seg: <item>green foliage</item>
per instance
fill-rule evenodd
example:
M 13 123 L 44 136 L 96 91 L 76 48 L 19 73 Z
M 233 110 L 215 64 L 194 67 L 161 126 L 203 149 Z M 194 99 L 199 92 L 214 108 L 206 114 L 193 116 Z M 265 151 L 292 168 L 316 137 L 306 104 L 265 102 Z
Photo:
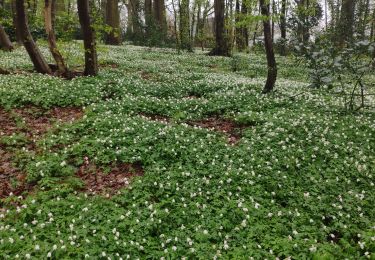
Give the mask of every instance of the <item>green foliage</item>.
M 25 200 L 13 196 L 2 202 L 0 217 L 0 251 L 3 258 L 84 258 L 166 258 L 211 259 L 218 256 L 227 259 L 272 259 L 276 258 L 309 259 L 363 259 L 374 256 L 374 183 L 375 159 L 373 149 L 375 116 L 369 111 L 359 115 L 337 113 L 342 105 L 320 89 L 308 88 L 307 70 L 293 60 L 279 58 L 280 76 L 276 92 L 271 95 L 260 95 L 267 71 L 263 55 L 237 55 L 240 66 L 236 72 L 232 72 L 232 58 L 210 57 L 201 52 L 176 55 L 175 50 L 146 48 L 131 46 L 110 47 L 108 52 L 100 56 L 100 63 L 118 63 L 118 68 L 102 67 L 98 77 L 78 78 L 70 81 L 39 74 L 7 75 L 0 77 L 0 105 L 9 107 L 31 105 L 46 107 L 63 106 L 85 106 L 83 118 L 70 123 L 57 125 L 37 142 L 37 155 L 27 151 L 23 165 L 32 180 L 38 180 L 39 186 Z M 113 197 L 93 196 L 79 192 L 82 183 L 74 177 L 85 156 L 100 167 L 115 161 L 129 163 L 141 161 L 145 171 L 144 176 L 133 178 L 129 186 Z M 225 133 L 191 126 L 187 122 L 215 116 L 234 120 L 240 125 L 249 125 L 242 132 L 242 139 L 235 145 L 229 145 Z M 31 63 L 22 49 L 6 54 L 0 61 L 0 67 L 30 69 Z M 163 122 L 144 116 L 154 115 L 169 118 L 169 122 Z M 81 51 L 75 51 L 72 56 L 82 56 Z
M 326 40 L 322 40 L 308 46 L 301 45 L 297 48 L 305 59 L 302 61 L 306 61 L 309 68 L 311 87 L 319 88 L 326 85 L 330 90 L 334 89 L 335 93 L 341 94 L 344 98 L 344 104 L 346 108 L 352 110 L 357 109 L 358 103 L 360 108 L 365 107 L 365 96 L 372 93 L 374 86 L 372 80 L 365 77 L 373 71 L 371 65 L 373 61 L 370 58 L 375 48 L 375 44 L 367 41 L 360 41 L 347 48 L 339 49 Z M 356 95 L 360 100 L 356 100 Z

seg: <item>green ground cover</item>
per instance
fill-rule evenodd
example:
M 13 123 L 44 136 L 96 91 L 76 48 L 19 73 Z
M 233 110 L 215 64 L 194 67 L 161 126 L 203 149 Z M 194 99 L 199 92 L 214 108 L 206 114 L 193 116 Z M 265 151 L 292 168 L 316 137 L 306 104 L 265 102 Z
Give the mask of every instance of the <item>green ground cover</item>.
M 375 114 L 371 110 L 360 113 L 345 113 L 342 108 L 343 101 L 320 90 L 308 89 L 306 70 L 291 59 L 279 58 L 279 77 L 274 94 L 260 95 L 266 76 L 265 58 L 261 54 L 240 55 L 237 59 L 209 57 L 201 53 L 177 55 L 173 50 L 123 46 L 106 49 L 100 53 L 101 69 L 99 76 L 94 78 L 76 78 L 70 81 L 43 75 L 26 73 L 0 76 L 0 106 L 5 110 L 28 106 L 50 109 L 56 107 L 81 107 L 85 115 L 71 123 L 57 124 L 38 140 L 34 150 L 25 148 L 26 137 L 19 133 L 1 137 L 2 149 L 10 149 L 15 153 L 14 162 L 27 173 L 27 181 L 37 184 L 27 197 L 10 196 L 0 201 L 0 258 L 63 259 L 73 258 L 106 259 L 159 259 L 163 258 L 210 259 L 216 257 L 240 259 L 285 259 L 345 259 L 374 258 L 375 246 Z M 131 178 L 130 184 L 113 196 L 93 195 L 80 191 L 84 183 L 75 175 L 84 162 L 85 158 L 97 166 L 107 166 L 114 162 L 141 163 L 145 174 Z M 192 124 L 208 118 L 220 118 L 237 125 L 241 135 L 235 143 L 228 142 L 228 134 Z M 12 53 L 1 53 L 0 67 L 24 71 L 32 68 L 25 53 L 19 49 Z M 73 64 L 81 60 L 72 48 L 69 56 Z

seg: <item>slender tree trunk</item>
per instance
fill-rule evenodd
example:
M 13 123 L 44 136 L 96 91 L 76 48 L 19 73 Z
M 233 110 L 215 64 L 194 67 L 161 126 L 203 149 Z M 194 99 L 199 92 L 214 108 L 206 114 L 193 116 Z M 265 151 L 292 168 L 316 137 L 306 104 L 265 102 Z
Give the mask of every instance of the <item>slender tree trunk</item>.
M 275 22 L 273 17 L 269 18 L 271 19 L 271 24 L 272 28 L 271 26 L 272 29 L 271 30 L 272 42 L 274 42 Z M 272 0 L 272 13 L 275 15 L 277 15 L 276 8 L 275 0 Z
M 42 55 L 39 49 L 33 39 L 29 30 L 27 19 L 27 16 L 25 12 L 24 0 L 16 0 L 16 20 L 17 22 L 16 27 L 20 34 L 24 46 L 28 53 L 30 58 L 32 61 L 36 71 L 40 73 L 51 74 L 52 72 L 48 64 Z
M 126 4 L 127 12 L 127 22 L 126 33 L 128 37 L 132 38 L 134 33 L 133 26 L 133 9 L 131 4 L 131 0 L 128 0 L 128 3 Z
M 145 0 L 145 8 L 144 6 L 145 12 L 145 19 L 146 31 L 146 35 L 150 40 L 152 33 L 153 22 L 152 11 L 152 0 Z
M 366 30 L 369 20 L 370 4 L 370 0 L 362 1 L 358 9 L 358 16 L 359 16 L 357 28 L 358 34 L 358 35 L 363 41 L 365 38 Z
M 225 24 L 225 4 L 224 0 L 216 0 L 214 1 L 215 23 L 215 47 L 210 53 L 210 55 L 223 56 L 231 56 L 228 44 L 228 37 L 226 37 Z
M 236 46 L 238 51 L 242 51 L 244 48 L 243 38 L 242 31 L 242 24 L 241 26 L 239 25 L 241 12 L 240 11 L 240 5 L 239 0 L 236 0 L 235 5 L 235 40 Z
M 176 47 L 179 54 L 180 52 L 180 48 L 181 44 L 180 42 L 179 33 L 177 27 L 178 22 L 177 19 L 178 19 L 177 14 L 176 5 L 174 1 L 175 0 L 172 0 L 172 4 L 174 19 L 174 29 L 175 37 Z
M 249 43 L 249 37 L 248 26 L 246 25 L 245 24 L 242 28 L 242 41 L 244 45 L 243 46 L 243 50 L 244 50 L 248 47 Z M 245 17 L 246 15 L 247 17 L 248 11 L 247 4 L 246 0 L 242 0 L 241 9 L 241 15 Z
M 287 15 L 286 10 L 286 0 L 282 0 L 281 4 L 280 21 L 280 27 L 282 43 L 281 44 L 281 50 L 280 55 L 282 56 L 286 56 L 286 21 Z
M 11 41 L 10 41 L 9 37 L 5 31 L 1 24 L 0 25 L 0 49 L 2 49 L 6 51 L 11 51 L 13 50 L 13 46 Z
M 83 38 L 84 43 L 85 57 L 85 67 L 84 74 L 89 76 L 93 76 L 97 75 L 98 71 L 98 65 L 96 48 L 95 33 L 91 25 L 89 10 L 89 0 L 77 0 L 77 4 L 79 20 L 80 21 Z
M 263 21 L 264 39 L 265 46 L 267 59 L 268 71 L 267 80 L 263 90 L 263 93 L 267 93 L 271 92 L 274 88 L 277 76 L 277 66 L 273 49 L 273 45 L 272 41 L 271 32 L 269 4 L 264 1 L 266 0 L 260 0 L 261 12 L 262 16 L 265 17 Z
M 198 5 L 197 6 L 197 1 L 194 1 L 193 9 L 192 12 L 192 16 L 190 26 L 190 34 L 192 46 L 194 46 L 195 30 L 194 31 L 196 20 L 196 12 Z
M 58 71 L 60 74 L 66 77 L 70 77 L 68 69 L 66 65 L 63 57 L 59 51 L 57 47 L 56 40 L 56 38 L 53 26 L 53 19 L 54 15 L 52 15 L 53 11 L 52 5 L 55 0 L 45 0 L 44 14 L 45 22 L 45 28 L 47 36 L 50 51 L 57 65 Z
M 205 45 L 205 34 L 204 32 L 205 26 L 210 9 L 210 2 L 206 0 L 203 11 L 202 18 L 198 20 L 197 31 L 198 31 L 198 35 L 202 51 L 204 51 Z
M 325 20 L 325 30 L 328 30 L 328 4 L 327 0 L 324 0 L 325 12 L 324 10 Z
M 140 1 L 138 0 L 129 0 L 129 7 L 131 10 L 130 14 L 131 12 L 130 20 L 131 18 L 132 31 L 133 37 L 137 40 L 142 39 L 144 35 L 143 33 L 142 24 L 140 17 Z
M 105 43 L 111 45 L 120 45 L 121 43 L 121 39 L 120 20 L 118 4 L 118 0 L 106 0 L 106 17 L 105 15 L 106 24 L 111 28 L 110 32 L 106 34 Z
M 199 40 L 199 26 L 201 22 L 202 3 L 199 1 L 197 1 L 197 7 L 196 20 L 196 24 L 194 28 L 193 27 L 194 33 L 193 41 L 192 45 L 195 46 L 195 44 L 198 37 L 198 42 Z

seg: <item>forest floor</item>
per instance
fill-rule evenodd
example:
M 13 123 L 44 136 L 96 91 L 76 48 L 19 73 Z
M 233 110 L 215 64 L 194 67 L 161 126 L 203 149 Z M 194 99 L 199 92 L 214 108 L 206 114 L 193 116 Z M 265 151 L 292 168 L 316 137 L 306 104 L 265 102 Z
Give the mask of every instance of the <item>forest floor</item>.
M 244 258 L 265 259 L 285 258 L 302 259 L 355 259 L 375 257 L 375 113 L 369 109 L 361 112 L 346 112 L 341 97 L 328 94 L 326 89 L 308 89 L 307 70 L 291 58 L 278 57 L 279 75 L 275 94 L 260 95 L 265 80 L 266 66 L 263 54 L 240 54 L 232 58 L 210 57 L 201 52 L 177 54 L 174 50 L 131 46 L 111 47 L 99 46 L 101 69 L 98 77 L 79 77 L 69 80 L 31 73 L 32 66 L 21 47 L 10 53 L 1 53 L 0 67 L 16 73 L 0 76 L 0 259 L 29 258 L 80 259 L 86 257 L 94 259 L 196 258 L 209 259 L 216 257 L 240 259 Z M 70 65 L 83 64 L 81 49 L 75 46 L 63 49 Z M 374 107 L 375 99 L 369 96 L 365 101 Z M 366 80 L 374 85 L 375 76 L 368 76 Z

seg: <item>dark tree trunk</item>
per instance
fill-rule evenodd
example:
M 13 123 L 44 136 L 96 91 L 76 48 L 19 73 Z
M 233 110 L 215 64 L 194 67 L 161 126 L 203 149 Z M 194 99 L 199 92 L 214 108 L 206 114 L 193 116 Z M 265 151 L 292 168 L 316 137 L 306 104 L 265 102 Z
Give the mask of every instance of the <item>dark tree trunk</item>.
M 6 51 L 11 51 L 13 50 L 13 46 L 11 41 L 10 41 L 9 37 L 5 31 L 1 24 L 0 25 L 0 49 L 2 49 Z
M 223 56 L 231 56 L 228 43 L 228 37 L 226 37 L 225 22 L 225 4 L 224 0 L 216 0 L 214 1 L 215 23 L 215 47 L 212 51 L 211 49 L 210 55 Z
M 110 32 L 106 34 L 105 40 L 106 44 L 115 45 L 120 45 L 121 43 L 120 19 L 119 12 L 118 4 L 118 0 L 107 0 L 106 5 L 106 17 L 105 15 L 106 24 L 111 28 Z
M 24 46 L 28 53 L 30 58 L 32 61 L 36 71 L 40 73 L 51 74 L 52 72 L 48 64 L 42 55 L 40 51 L 34 41 L 29 30 L 26 13 L 25 12 L 24 0 L 16 0 L 16 23 L 17 21 L 16 27 L 20 34 Z
M 146 35 L 149 39 L 150 38 L 152 33 L 153 20 L 152 9 L 152 0 L 145 0 L 145 8 L 144 6 L 145 12 L 145 19 L 146 31 Z
M 280 19 L 280 27 L 282 43 L 281 44 L 281 49 L 280 53 L 282 56 L 286 56 L 286 0 L 282 0 L 281 6 Z
M 192 51 L 192 47 L 190 33 L 190 18 L 189 11 L 190 13 L 189 4 L 189 0 L 181 0 L 180 3 L 179 9 L 180 15 L 180 48 L 185 50 Z
M 78 15 L 81 26 L 82 33 L 84 42 L 85 58 L 85 67 L 84 74 L 91 76 L 97 75 L 98 71 L 98 65 L 96 48 L 95 33 L 91 25 L 89 10 L 89 0 L 77 0 Z
M 265 47 L 267 59 L 268 71 L 267 80 L 263 90 L 263 93 L 267 93 L 271 92 L 274 88 L 277 76 L 277 66 L 273 49 L 273 45 L 272 41 L 271 32 L 270 17 L 269 4 L 265 4 L 266 0 L 260 0 L 261 13 L 264 18 L 263 22 L 264 38 Z
M 157 29 L 161 39 L 163 42 L 166 38 L 167 32 L 166 13 L 165 8 L 165 4 L 164 0 L 154 0 L 154 7 L 153 5 L 154 11 L 154 20 L 156 24 Z
M 243 50 L 247 48 L 249 44 L 249 35 L 248 28 L 247 26 L 243 26 L 241 32 L 242 30 L 242 37 L 244 46 Z M 246 2 L 246 0 L 242 0 L 241 11 L 242 16 L 246 16 L 248 14 L 248 10 Z
M 348 43 L 352 42 L 353 38 L 353 29 L 354 17 L 355 1 L 353 0 L 343 0 L 342 2 L 341 11 L 337 32 L 337 36 L 338 44 L 340 47 L 344 47 L 346 43 Z
M 15 30 L 15 34 L 17 43 L 20 45 L 22 45 L 23 44 L 22 39 L 21 33 L 19 29 L 17 29 L 17 21 L 16 4 L 16 0 L 11 0 L 12 17 L 13 21 L 13 26 Z
M 54 15 L 52 14 L 54 13 L 53 8 L 55 0 L 45 0 L 44 16 L 45 18 L 45 28 L 50 51 L 53 57 L 56 62 L 58 70 L 59 73 L 64 76 L 69 78 L 70 77 L 68 69 L 66 65 L 63 57 L 59 51 L 57 47 L 56 40 L 56 38 L 53 26 Z

